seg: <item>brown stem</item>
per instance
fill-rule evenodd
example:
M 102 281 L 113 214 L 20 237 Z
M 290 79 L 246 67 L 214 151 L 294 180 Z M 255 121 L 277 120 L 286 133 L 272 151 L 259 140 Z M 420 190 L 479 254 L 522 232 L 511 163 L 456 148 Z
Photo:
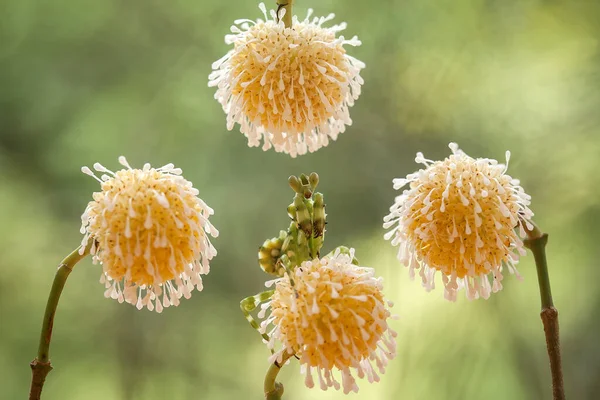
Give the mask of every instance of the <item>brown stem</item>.
M 53 368 L 50 362 L 44 363 L 40 362 L 36 357 L 30 364 L 32 371 L 32 380 L 30 389 L 29 400 L 39 400 L 41 396 L 42 389 L 47 375 Z
M 62 261 L 57 270 L 49 295 L 44 315 L 37 356 L 30 364 L 32 371 L 32 378 L 29 397 L 29 400 L 39 400 L 46 377 L 53 368 L 49 358 L 49 350 L 52 334 L 54 319 L 59 299 L 67 279 L 76 263 L 88 255 L 91 247 L 92 241 L 87 246 L 80 255 L 81 246 L 75 250 Z
M 559 333 L 558 310 L 554 307 L 550 307 L 542 310 L 541 317 L 543 324 L 546 338 L 547 350 L 549 357 L 552 376 L 553 388 L 553 400 L 565 400 L 563 377 L 562 371 L 561 356 L 559 337 Z
M 538 227 L 534 225 L 532 230 L 527 229 L 527 238 L 524 245 L 531 250 L 534 256 L 537 271 L 542 310 L 540 315 L 542 320 L 546 341 L 547 350 L 550 362 L 550 366 L 552 378 L 553 396 L 553 400 L 565 400 L 559 334 L 558 310 L 554 306 L 552 297 L 548 270 L 545 249 L 548 239 L 548 235 L 542 232 Z

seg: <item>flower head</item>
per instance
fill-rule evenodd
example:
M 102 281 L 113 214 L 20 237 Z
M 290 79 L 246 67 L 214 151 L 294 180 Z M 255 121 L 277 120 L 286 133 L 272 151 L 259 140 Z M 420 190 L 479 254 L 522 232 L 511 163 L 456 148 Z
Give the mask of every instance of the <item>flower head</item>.
M 216 255 L 216 250 L 210 242 L 207 233 L 216 238 L 218 232 L 207 219 L 214 211 L 197 197 L 198 192 L 189 181 L 180 176 L 182 171 L 170 164 L 155 169 L 146 163 L 142 169 L 132 169 L 124 157 L 119 157 L 119 162 L 127 168 L 113 173 L 96 162 L 93 167 L 102 174 L 100 179 L 87 167 L 81 168 L 83 172 L 96 178 L 101 183 L 101 191 L 94 194 L 82 216 L 81 232 L 84 236 L 82 246 L 92 241 L 91 253 L 95 262 L 100 262 L 103 266 L 101 281 L 106 287 L 105 296 L 133 304 L 139 309 L 144 307 L 159 312 L 165 307 L 178 304 L 181 297 L 189 298 L 193 289 L 202 290 L 201 275 L 209 273 L 209 260 Z
M 490 293 L 501 289 L 502 267 L 507 266 L 510 272 L 518 274 L 515 266 L 520 256 L 525 254 L 522 241 L 515 232 L 515 228 L 519 228 L 521 237 L 525 236 L 524 224 L 531 230 L 530 218 L 534 215 L 529 208 L 530 198 L 524 191 L 519 181 L 506 174 L 510 153 L 506 151 L 506 165 L 500 164 L 495 160 L 482 158 L 475 159 L 462 152 L 455 143 L 450 143 L 451 155 L 443 161 L 426 160 L 420 152 L 415 160 L 426 167 L 402 179 L 394 179 L 394 188 L 399 189 L 409 184 L 390 209 L 390 214 L 384 218 L 384 228 L 393 227 L 384 237 L 392 240 L 392 244 L 399 246 L 398 259 L 408 267 L 412 279 L 416 269 L 420 271 L 423 284 L 427 290 L 433 289 L 436 271 L 441 273 L 445 289 L 445 298 L 455 301 L 457 290 L 465 286 L 467 298 L 489 297 Z
M 270 303 L 271 314 L 260 326 L 264 330 L 272 323 L 270 347 L 276 339 L 283 344 L 283 349 L 274 356 L 279 358 L 285 351 L 299 356 L 307 387 L 314 387 L 313 372 L 317 374 L 322 390 L 332 387 L 339 389 L 340 385 L 331 372 L 334 368 L 341 371 L 344 393 L 359 390 L 351 370 L 361 379 L 366 375 L 370 382 L 379 381 L 379 377 L 372 364 L 383 374 L 387 362 L 395 356 L 395 332 L 386 324 L 390 314 L 388 307 L 392 305 L 383 300 L 381 279 L 374 278 L 374 270 L 352 264 L 354 249 L 348 254 L 341 254 L 338 250 L 333 256 L 303 262 L 295 271 L 292 285 L 288 276 L 275 280 L 276 288 Z
M 249 146 L 258 146 L 262 138 L 264 151 L 272 147 L 278 152 L 289 153 L 293 158 L 298 154 L 305 154 L 307 150 L 312 152 L 328 144 L 329 138 L 334 139 L 352 122 L 349 116 L 349 108 L 359 96 L 363 81 L 358 72 L 366 65 L 360 61 L 346 54 L 345 45 L 357 46 L 361 44 L 357 37 L 347 40 L 342 36 L 336 38 L 336 34 L 346 28 L 345 22 L 328 28 L 322 25 L 333 18 L 335 14 L 310 20 L 312 9 L 304 21 L 299 21 L 294 15 L 291 29 L 286 27 L 272 9 L 268 16 L 265 6 L 262 2 L 260 6 L 266 21 L 237 20 L 231 30 L 232 34 L 226 35 L 225 42 L 234 46 L 226 55 L 212 65 L 213 71 L 209 77 L 209 86 L 217 86 L 215 97 L 222 105 L 227 117 L 227 126 L 230 131 L 238 122 L 241 131 L 248 139 Z

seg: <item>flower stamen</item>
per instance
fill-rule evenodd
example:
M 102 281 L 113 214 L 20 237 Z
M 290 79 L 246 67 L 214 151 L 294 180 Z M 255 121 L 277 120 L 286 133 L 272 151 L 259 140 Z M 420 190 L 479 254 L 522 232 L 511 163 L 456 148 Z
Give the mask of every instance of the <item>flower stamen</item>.
M 84 236 L 82 243 L 84 247 L 89 241 L 93 241 L 91 252 L 94 263 L 100 262 L 104 268 L 100 282 L 105 285 L 105 297 L 128 302 L 140 309 L 144 307 L 161 312 L 163 308 L 178 304 L 182 296 L 190 298 L 192 289 L 202 290 L 202 275 L 209 272 L 208 261 L 217 254 L 207 235 L 216 237 L 219 233 L 207 219 L 214 211 L 197 197 L 198 192 L 191 183 L 180 176 L 181 170 L 170 163 L 155 169 L 146 163 L 142 169 L 133 169 L 122 155 L 118 162 L 127 169 L 113 172 L 96 162 L 93 166 L 96 171 L 108 174 L 99 178 L 87 167 L 82 167 L 82 172 L 95 178 L 101 185 L 102 191 L 95 193 L 83 214 L 81 232 Z M 163 294 L 163 301 L 158 299 Z
M 506 164 L 500 164 L 495 160 L 483 158 L 473 159 L 459 149 L 457 143 L 450 143 L 451 155 L 443 161 L 427 160 L 422 153 L 417 153 L 415 161 L 426 167 L 404 178 L 393 180 L 394 189 L 398 190 L 409 184 L 390 209 L 390 214 L 384 218 L 384 229 L 391 229 L 383 236 L 398 248 L 398 259 L 409 268 L 409 275 L 413 278 L 417 269 L 426 289 L 433 290 L 435 273 L 440 270 L 445 288 L 445 298 L 455 301 L 457 290 L 466 287 L 467 298 L 489 297 L 490 293 L 501 289 L 502 267 L 506 265 L 509 271 L 519 276 L 515 266 L 520 254 L 524 254 L 523 243 L 515 231 L 517 227 L 521 238 L 525 236 L 524 226 L 529 226 L 533 214 L 528 207 L 531 198 L 525 193 L 517 180 L 506 175 L 511 152 L 506 152 Z

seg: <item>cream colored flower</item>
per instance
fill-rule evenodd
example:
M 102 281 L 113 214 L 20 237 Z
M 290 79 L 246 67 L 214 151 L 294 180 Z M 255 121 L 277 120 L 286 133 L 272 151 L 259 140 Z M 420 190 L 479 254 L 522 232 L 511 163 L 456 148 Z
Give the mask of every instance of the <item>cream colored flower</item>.
M 519 181 L 506 174 L 510 153 L 506 151 L 506 165 L 500 164 L 495 160 L 481 158 L 475 159 L 462 152 L 454 142 L 449 146 L 453 153 L 443 161 L 426 160 L 420 152 L 415 160 L 426 167 L 402 179 L 394 179 L 394 188 L 399 189 L 409 184 L 390 209 L 390 214 L 384 218 L 384 228 L 392 228 L 384 237 L 394 245 L 399 246 L 398 259 L 409 268 L 411 279 L 418 269 L 426 291 L 433 289 L 436 271 L 441 273 L 447 300 L 456 300 L 456 291 L 465 286 L 468 299 L 489 297 L 490 293 L 501 289 L 503 265 L 519 277 L 515 266 L 520 256 L 525 254 L 522 241 L 514 230 L 519 227 L 521 237 L 525 237 L 524 224 L 531 229 L 530 219 L 534 215 L 529 208 L 530 198 L 519 185 Z
M 346 22 L 327 28 L 322 25 L 333 18 L 335 14 L 310 20 L 312 9 L 304 21 L 299 21 L 294 15 L 291 28 L 286 28 L 278 19 L 274 11 L 270 10 L 270 19 L 263 2 L 260 6 L 266 20 L 237 20 L 231 28 L 232 34 L 226 35 L 225 42 L 233 45 L 233 49 L 212 65 L 213 71 L 209 77 L 209 86 L 217 86 L 215 97 L 222 105 L 227 117 L 227 127 L 230 131 L 238 122 L 241 131 L 248 139 L 249 146 L 259 146 L 262 139 L 264 151 L 272 147 L 275 151 L 287 153 L 294 157 L 308 151 L 312 152 L 328 144 L 330 138 L 334 140 L 352 122 L 349 115 L 349 108 L 359 96 L 363 82 L 358 72 L 366 65 L 360 61 L 346 54 L 345 45 L 357 46 L 361 44 L 357 37 L 347 40 L 342 36 L 336 38 L 336 34 L 346 28 Z
M 283 352 L 294 353 L 299 357 L 307 387 L 314 387 L 313 373 L 316 373 L 321 389 L 326 390 L 329 386 L 339 390 L 340 385 L 332 373 L 334 369 L 341 371 L 342 386 L 345 393 L 358 390 L 354 375 L 360 378 L 366 377 L 371 382 L 380 380 L 377 371 L 384 373 L 387 362 L 395 356 L 395 332 L 388 326 L 387 319 L 391 317 L 388 308 L 392 304 L 384 302 L 381 278 L 375 278 L 373 269 L 352 265 L 354 253 L 352 248 L 349 254 L 341 254 L 338 250 L 333 256 L 304 262 L 294 270 L 294 287 L 287 276 L 275 280 L 275 292 L 270 302 L 263 307 L 263 314 L 270 305 L 271 315 L 260 325 L 263 332 L 272 324 L 270 348 L 279 340 L 284 348 L 273 357 L 281 359 Z
M 217 252 L 209 240 L 207 233 L 214 237 L 218 236 L 218 232 L 207 219 L 214 211 L 197 197 L 198 192 L 189 181 L 180 176 L 182 170 L 170 164 L 155 169 L 146 163 L 142 169 L 132 169 L 124 157 L 119 157 L 119 162 L 127 168 L 113 173 L 98 163 L 93 167 L 103 175 L 99 178 L 86 166 L 81 171 L 92 176 L 100 182 L 102 191 L 94 193 L 82 217 L 81 232 L 84 236 L 82 246 L 93 240 L 91 253 L 95 262 L 100 262 L 103 266 L 101 281 L 106 287 L 105 296 L 133 304 L 139 309 L 144 307 L 159 312 L 171 305 L 177 306 L 181 297 L 190 298 L 192 289 L 203 290 L 201 275 L 209 273 L 209 261 Z

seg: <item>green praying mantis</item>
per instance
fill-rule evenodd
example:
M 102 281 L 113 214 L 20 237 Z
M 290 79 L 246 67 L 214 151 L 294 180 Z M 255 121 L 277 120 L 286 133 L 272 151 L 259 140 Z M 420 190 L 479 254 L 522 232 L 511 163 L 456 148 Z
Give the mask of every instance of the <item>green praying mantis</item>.
M 294 286 L 294 270 L 301 266 L 302 262 L 320 257 L 320 251 L 323 245 L 324 239 L 326 220 L 325 206 L 323 194 L 315 191 L 319 181 L 319 176 L 313 172 L 308 176 L 302 173 L 299 177 L 290 176 L 288 180 L 289 186 L 294 190 L 295 194 L 293 201 L 286 209 L 291 221 L 289 228 L 285 231 L 281 230 L 278 236 L 267 240 L 259 247 L 258 259 L 261 269 L 268 274 L 281 278 L 287 275 L 292 287 Z M 243 299 L 240 303 L 240 307 L 245 317 L 253 328 L 258 331 L 267 343 L 270 339 L 267 333 L 262 333 L 258 323 L 251 314 L 254 310 L 273 296 L 275 289 L 271 289 Z M 350 255 L 350 250 L 344 246 L 340 246 L 333 250 Z M 353 263 L 358 265 L 358 261 L 353 258 Z

